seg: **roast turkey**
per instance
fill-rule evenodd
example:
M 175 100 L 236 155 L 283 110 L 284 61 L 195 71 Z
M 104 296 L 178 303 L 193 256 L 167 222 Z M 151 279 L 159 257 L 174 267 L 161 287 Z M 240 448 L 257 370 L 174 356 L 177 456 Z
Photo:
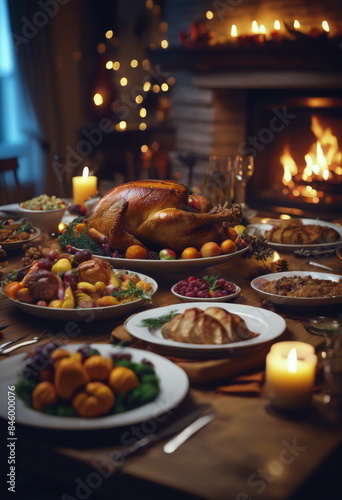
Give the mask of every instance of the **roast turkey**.
M 220 242 L 227 238 L 223 223 L 230 225 L 236 225 L 241 219 L 242 213 L 239 205 L 234 205 L 231 209 L 213 208 L 208 199 L 198 195 L 188 195 L 188 188 L 181 184 L 171 181 L 144 180 L 130 182 L 114 188 L 103 197 L 94 208 L 90 218 L 88 235 L 98 242 L 103 241 L 103 236 L 108 236 L 110 247 L 123 250 L 134 244 L 144 245 L 151 248 L 169 248 L 178 251 L 190 246 L 199 248 L 205 243 L 211 241 Z

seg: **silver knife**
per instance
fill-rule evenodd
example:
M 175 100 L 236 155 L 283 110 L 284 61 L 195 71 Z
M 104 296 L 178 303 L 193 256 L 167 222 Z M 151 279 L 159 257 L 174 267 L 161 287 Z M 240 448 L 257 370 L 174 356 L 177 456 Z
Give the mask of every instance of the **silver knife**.
M 206 425 L 212 421 L 216 416 L 214 413 L 210 413 L 210 414 L 200 417 L 167 443 L 165 444 L 163 449 L 165 453 L 169 454 L 175 451 L 185 442 L 193 435 Z
M 117 462 L 119 466 L 119 470 L 124 464 L 127 458 L 134 455 L 150 445 L 158 442 L 178 433 L 192 422 L 196 421 L 203 411 L 208 410 L 209 404 L 202 404 L 197 406 L 191 411 L 184 415 L 161 431 L 154 434 L 151 434 L 137 441 L 123 450 L 116 453 L 113 460 Z
M 29 340 L 8 348 L 0 351 L 0 354 L 8 354 L 17 349 L 22 347 L 36 343 L 41 339 L 38 338 L 36 339 Z

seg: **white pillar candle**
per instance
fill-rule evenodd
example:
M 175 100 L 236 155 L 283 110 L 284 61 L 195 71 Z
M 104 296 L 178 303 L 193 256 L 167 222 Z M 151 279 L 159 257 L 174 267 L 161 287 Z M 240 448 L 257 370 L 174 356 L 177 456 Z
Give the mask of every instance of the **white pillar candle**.
M 315 350 L 313 346 L 309 344 L 303 342 L 295 341 L 284 341 L 282 342 L 277 342 L 271 346 L 271 352 L 276 353 L 283 357 L 287 357 L 291 349 L 295 348 L 299 359 L 301 358 L 301 355 L 311 354 L 315 354 Z
M 310 406 L 315 382 L 315 376 L 317 361 L 317 355 L 310 353 L 301 354 L 300 359 L 298 359 L 296 348 L 293 347 L 285 357 L 277 352 L 270 351 L 266 359 L 266 380 L 268 396 L 273 405 L 282 409 L 295 410 L 305 409 Z

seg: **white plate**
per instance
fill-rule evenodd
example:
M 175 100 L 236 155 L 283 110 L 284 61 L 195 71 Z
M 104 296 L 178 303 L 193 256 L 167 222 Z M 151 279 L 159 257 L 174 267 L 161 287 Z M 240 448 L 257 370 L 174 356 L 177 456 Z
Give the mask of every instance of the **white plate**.
M 17 307 L 30 315 L 45 319 L 52 320 L 67 321 L 86 322 L 111 319 L 130 314 L 146 302 L 146 299 L 138 299 L 134 301 L 120 305 L 116 305 L 103 307 L 97 307 L 81 309 L 67 309 L 43 307 L 31 304 L 28 304 L 14 300 L 4 295 L 2 288 L 0 288 L 0 292 L 5 298 L 9 300 Z M 152 297 L 158 289 L 158 284 L 154 279 L 139 272 L 140 278 L 152 285 Z M 133 271 L 127 270 L 127 274 Z
M 29 239 L 25 240 L 18 241 L 12 242 L 1 242 L 0 244 L 3 248 L 4 250 L 8 251 L 17 249 L 21 248 L 24 244 L 30 243 L 35 239 L 41 234 L 41 230 L 36 227 L 32 227 L 36 230 L 35 231 Z
M 66 199 L 67 203 L 66 207 L 50 210 L 31 210 L 23 208 L 17 203 L 8 205 L 0 206 L 0 211 L 17 214 L 29 220 L 34 225 L 40 228 L 44 232 L 55 232 L 65 213 L 70 204 Z
M 187 309 L 194 307 L 204 310 L 211 305 L 207 302 L 193 302 L 184 304 L 176 304 L 138 313 L 127 320 L 125 324 L 126 329 L 135 337 L 145 341 L 173 351 L 182 351 L 182 354 L 187 356 L 190 354 L 196 356 L 202 355 L 219 356 L 226 356 L 238 349 L 255 346 L 272 340 L 279 336 L 285 331 L 286 325 L 285 320 L 277 314 L 267 310 L 250 306 L 235 304 L 229 304 L 221 303 L 218 307 L 222 308 L 232 313 L 236 314 L 245 320 L 247 327 L 252 331 L 261 335 L 249 340 L 221 345 L 208 345 L 183 343 L 163 338 L 160 328 L 150 331 L 148 328 L 141 326 L 141 321 L 148 318 L 160 316 L 175 311 L 182 313 Z
M 132 361 L 138 362 L 145 358 L 153 364 L 160 383 L 160 393 L 155 400 L 138 408 L 120 414 L 88 419 L 77 417 L 61 417 L 44 414 L 24 405 L 22 400 L 16 397 L 16 423 L 42 428 L 64 430 L 87 430 L 112 428 L 136 424 L 156 417 L 167 412 L 178 405 L 184 398 L 188 392 L 189 384 L 187 376 L 183 370 L 170 361 L 154 353 L 130 348 L 122 348 L 114 347 L 108 344 L 93 344 L 94 347 L 100 351 L 101 355 L 108 357 L 112 354 L 123 352 L 132 354 Z M 19 378 L 19 373 L 26 355 L 20 354 L 1 361 L 0 394 L 7 394 L 8 385 L 15 385 Z M 0 416 L 7 420 L 7 398 L 3 397 L 0 400 Z M 75 344 L 65 347 L 74 353 L 82 344 Z
M 307 244 L 284 244 L 268 242 L 268 245 L 275 250 L 281 251 L 292 252 L 296 250 L 301 249 L 330 248 L 337 247 L 342 244 L 342 227 L 336 224 L 315 219 L 300 219 L 304 225 L 314 225 L 325 226 L 331 228 L 335 230 L 339 233 L 340 237 L 338 241 L 331 243 Z M 252 224 L 247 227 L 248 232 L 251 234 L 258 234 L 264 236 L 265 232 L 269 230 L 273 229 L 273 225 L 266 223 L 259 223 L 255 224 Z
M 93 256 L 109 262 L 112 266 L 125 268 L 128 264 L 130 268 L 135 271 L 160 272 L 166 273 L 198 271 L 205 268 L 219 265 L 232 260 L 243 254 L 247 251 L 248 247 L 247 247 L 234 253 L 218 256 L 194 259 L 160 260 L 136 259 L 115 258 L 93 255 Z
M 171 289 L 172 294 L 180 300 L 184 302 L 225 302 L 233 299 L 239 296 L 241 292 L 241 288 L 234 284 L 236 288 L 236 292 L 233 294 L 221 297 L 198 298 L 194 297 L 187 297 L 179 294 L 174 291 L 175 284 Z
M 266 280 L 269 281 L 277 280 L 285 276 L 310 276 L 315 279 L 324 279 L 338 282 L 340 280 L 341 276 L 333 274 L 320 272 L 298 271 L 290 271 L 286 272 L 283 272 L 268 274 L 254 279 L 251 283 L 252 288 L 261 296 L 269 298 L 274 304 L 282 306 L 295 306 L 306 307 L 311 306 L 315 307 L 320 306 L 324 306 L 342 303 L 342 296 L 313 298 L 281 296 L 263 291 L 262 292 L 259 288 L 262 282 Z

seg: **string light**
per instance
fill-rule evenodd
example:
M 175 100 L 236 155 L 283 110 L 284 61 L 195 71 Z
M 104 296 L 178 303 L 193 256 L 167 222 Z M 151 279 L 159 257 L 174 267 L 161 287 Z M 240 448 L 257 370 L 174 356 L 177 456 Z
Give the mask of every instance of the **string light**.
M 142 153 L 146 153 L 148 150 L 148 146 L 146 145 L 142 145 L 141 147 L 141 151 Z
M 122 86 L 126 86 L 128 82 L 127 78 L 126 77 L 122 77 L 120 80 L 120 85 Z
M 120 62 L 116 61 L 113 63 L 113 70 L 117 71 L 118 70 L 120 69 Z
M 138 65 L 138 61 L 135 59 L 133 59 L 130 64 L 132 68 L 136 68 Z
M 140 111 L 140 113 L 139 113 L 142 118 L 146 117 L 147 113 L 147 112 L 146 108 L 141 108 Z
M 146 130 L 147 128 L 147 124 L 145 122 L 141 122 L 139 125 L 139 129 L 142 131 Z
M 161 22 L 159 26 L 160 31 L 163 32 L 167 32 L 168 30 L 168 24 L 165 22 Z
M 146 92 L 148 92 L 149 91 L 151 87 L 151 83 L 149 82 L 145 82 L 143 86 L 143 90 Z
M 167 83 L 162 83 L 161 88 L 161 90 L 165 92 L 168 91 L 169 87 Z
M 136 95 L 135 101 L 137 104 L 141 104 L 143 101 L 143 97 L 142 95 L 138 95 L 137 97 Z
M 324 31 L 329 32 L 330 30 L 328 22 L 325 19 L 322 23 L 322 27 Z
M 165 49 L 168 47 L 168 41 L 164 39 L 164 40 L 161 41 L 161 46 L 164 50 Z
M 293 25 L 295 29 L 299 29 L 300 27 L 300 22 L 297 20 L 295 20 Z
M 127 126 L 127 123 L 124 121 L 120 121 L 119 126 L 119 127 L 121 130 L 125 130 Z
M 237 37 L 237 29 L 236 25 L 232 25 L 231 30 L 231 36 L 233 37 Z
M 280 30 L 281 28 L 280 22 L 279 20 L 275 20 L 274 23 L 274 29 L 276 30 Z
M 113 68 L 113 61 L 107 61 L 106 64 L 106 68 L 109 70 Z
M 150 67 L 150 63 L 148 59 L 144 59 L 142 62 L 142 67 L 145 69 L 149 69 Z
M 170 85 L 174 85 L 176 82 L 175 78 L 174 77 L 170 77 L 167 79 L 167 83 Z
M 101 54 L 105 52 L 106 50 L 106 45 L 103 43 L 99 43 L 97 46 L 97 52 Z
M 111 39 L 113 36 L 113 32 L 112 30 L 108 30 L 105 34 L 105 36 L 107 39 Z
M 213 19 L 214 15 L 212 11 L 211 12 L 210 10 L 206 12 L 206 18 L 209 20 Z
M 152 86 L 154 87 L 152 88 L 153 92 L 157 93 L 161 90 L 160 89 L 159 85 L 156 84 Z
M 93 97 L 93 100 L 96 106 L 99 106 L 103 104 L 103 97 L 100 93 L 96 93 Z

